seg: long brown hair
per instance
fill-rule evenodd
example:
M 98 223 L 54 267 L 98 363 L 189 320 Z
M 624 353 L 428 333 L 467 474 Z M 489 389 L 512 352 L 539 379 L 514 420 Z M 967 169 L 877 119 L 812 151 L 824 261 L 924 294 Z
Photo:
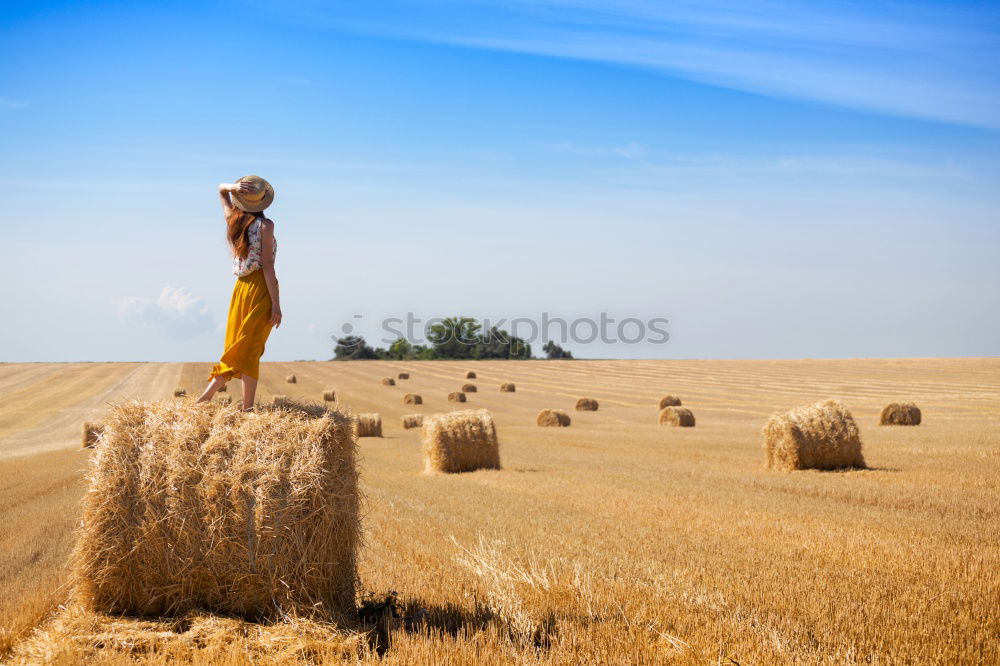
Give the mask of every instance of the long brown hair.
M 249 241 L 247 235 L 247 231 L 249 227 L 260 214 L 244 211 L 233 205 L 226 216 L 227 230 L 227 238 L 232 250 L 234 256 L 242 260 L 248 256 L 249 252 Z

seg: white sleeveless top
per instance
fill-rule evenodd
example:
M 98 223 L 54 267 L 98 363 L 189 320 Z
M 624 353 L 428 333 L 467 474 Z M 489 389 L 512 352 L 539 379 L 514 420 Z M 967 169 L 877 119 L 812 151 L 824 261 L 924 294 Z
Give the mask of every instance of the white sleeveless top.
M 257 217 L 247 230 L 247 236 L 249 244 L 249 250 L 246 258 L 241 260 L 238 256 L 233 258 L 233 274 L 239 277 L 243 277 L 262 267 L 261 256 L 261 218 Z M 272 258 L 276 258 L 277 245 L 277 240 L 274 238 Z

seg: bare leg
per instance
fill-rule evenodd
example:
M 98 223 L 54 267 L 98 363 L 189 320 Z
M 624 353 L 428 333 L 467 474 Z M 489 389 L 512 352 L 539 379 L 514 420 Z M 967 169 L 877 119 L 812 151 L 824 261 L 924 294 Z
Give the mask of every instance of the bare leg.
M 201 396 L 197 400 L 198 403 L 209 401 L 219 389 L 229 381 L 228 377 L 217 376 L 210 382 Z
M 244 374 L 242 377 L 243 397 L 243 407 L 244 411 L 248 411 L 253 408 L 258 381 L 257 379 Z

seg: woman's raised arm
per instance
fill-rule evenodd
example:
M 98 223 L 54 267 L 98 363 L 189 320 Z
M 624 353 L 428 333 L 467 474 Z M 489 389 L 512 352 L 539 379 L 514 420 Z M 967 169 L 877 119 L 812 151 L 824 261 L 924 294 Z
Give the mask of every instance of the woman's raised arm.
M 236 192 L 251 193 L 255 190 L 252 183 L 246 182 L 240 182 L 231 184 L 223 183 L 218 186 L 218 189 L 224 214 L 228 215 L 234 207 L 229 194 Z

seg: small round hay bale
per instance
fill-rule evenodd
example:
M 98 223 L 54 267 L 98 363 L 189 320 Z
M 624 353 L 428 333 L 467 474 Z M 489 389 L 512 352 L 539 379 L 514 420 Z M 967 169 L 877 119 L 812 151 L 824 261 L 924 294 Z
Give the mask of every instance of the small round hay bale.
M 512 393 L 516 391 L 516 387 L 514 383 L 509 382 L 501 383 L 500 388 L 499 387 L 500 392 L 510 392 Z
M 402 427 L 405 429 L 410 429 L 422 426 L 424 418 L 422 414 L 411 414 L 402 416 Z
M 570 417 L 564 412 L 560 410 L 550 409 L 544 409 L 537 414 L 536 421 L 537 426 L 550 427 L 568 427 L 571 423 Z
M 418 405 L 423 404 L 422 397 L 421 395 L 413 393 L 408 393 L 403 396 L 403 404 L 409 404 Z
M 578 411 L 598 411 L 599 404 L 597 400 L 590 398 L 580 398 L 575 405 L 575 409 Z
M 669 425 L 677 427 L 695 427 L 695 418 L 691 410 L 687 408 L 674 406 L 669 406 L 662 409 L 659 415 L 659 425 Z
M 286 382 L 289 383 L 293 384 L 297 383 L 297 379 L 296 375 L 292 374 L 291 374 L 286 377 Z
M 224 396 L 220 396 L 217 400 L 218 403 L 222 405 L 231 405 L 232 401 L 232 397 L 228 395 Z
M 913 426 L 920 425 L 922 417 L 921 411 L 913 402 L 894 402 L 889 404 L 882 410 L 880 418 L 880 425 L 900 425 Z
M 187 394 L 185 389 L 179 387 L 174 389 L 173 393 L 173 397 L 185 397 Z
M 218 388 L 217 392 L 222 393 L 228 392 L 227 391 L 228 383 L 224 384 L 223 384 Z
M 786 412 L 772 415 L 765 424 L 763 432 L 768 469 L 798 470 L 803 469 L 836 469 L 852 467 L 865 468 L 859 431 L 852 416 L 843 403 L 838 400 L 826 400 L 807 406 L 797 407 Z
M 410 374 L 407 372 L 402 372 L 398 373 L 397 378 L 401 380 L 407 380 L 410 378 Z
M 425 471 L 453 473 L 484 469 L 500 469 L 498 438 L 492 417 L 487 410 L 464 410 L 428 416 L 424 421 L 421 436 Z
M 81 448 L 92 448 L 97 442 L 104 429 L 103 423 L 85 422 L 82 425 L 82 435 Z
M 476 379 L 477 377 L 476 373 L 473 371 L 468 371 L 466 374 L 466 379 Z
M 376 413 L 363 413 L 357 415 L 357 425 L 358 437 L 382 437 L 382 420 L 380 414 Z
M 328 389 L 323 392 L 323 400 L 327 402 L 334 402 L 337 398 L 335 389 Z
M 467 400 L 465 393 L 461 392 L 452 392 L 448 394 L 447 400 L 451 402 L 466 402 Z
M 674 396 L 669 395 L 665 395 L 660 399 L 659 404 L 659 409 L 661 410 L 667 407 L 674 406 L 681 406 L 682 404 L 681 399 Z
M 462 392 L 470 393 L 477 392 L 477 386 L 470 383 L 466 383 L 461 387 Z
M 393 386 L 395 385 L 395 381 L 393 378 L 389 377 L 384 377 L 381 381 L 382 386 L 383 385 L 389 386 Z

